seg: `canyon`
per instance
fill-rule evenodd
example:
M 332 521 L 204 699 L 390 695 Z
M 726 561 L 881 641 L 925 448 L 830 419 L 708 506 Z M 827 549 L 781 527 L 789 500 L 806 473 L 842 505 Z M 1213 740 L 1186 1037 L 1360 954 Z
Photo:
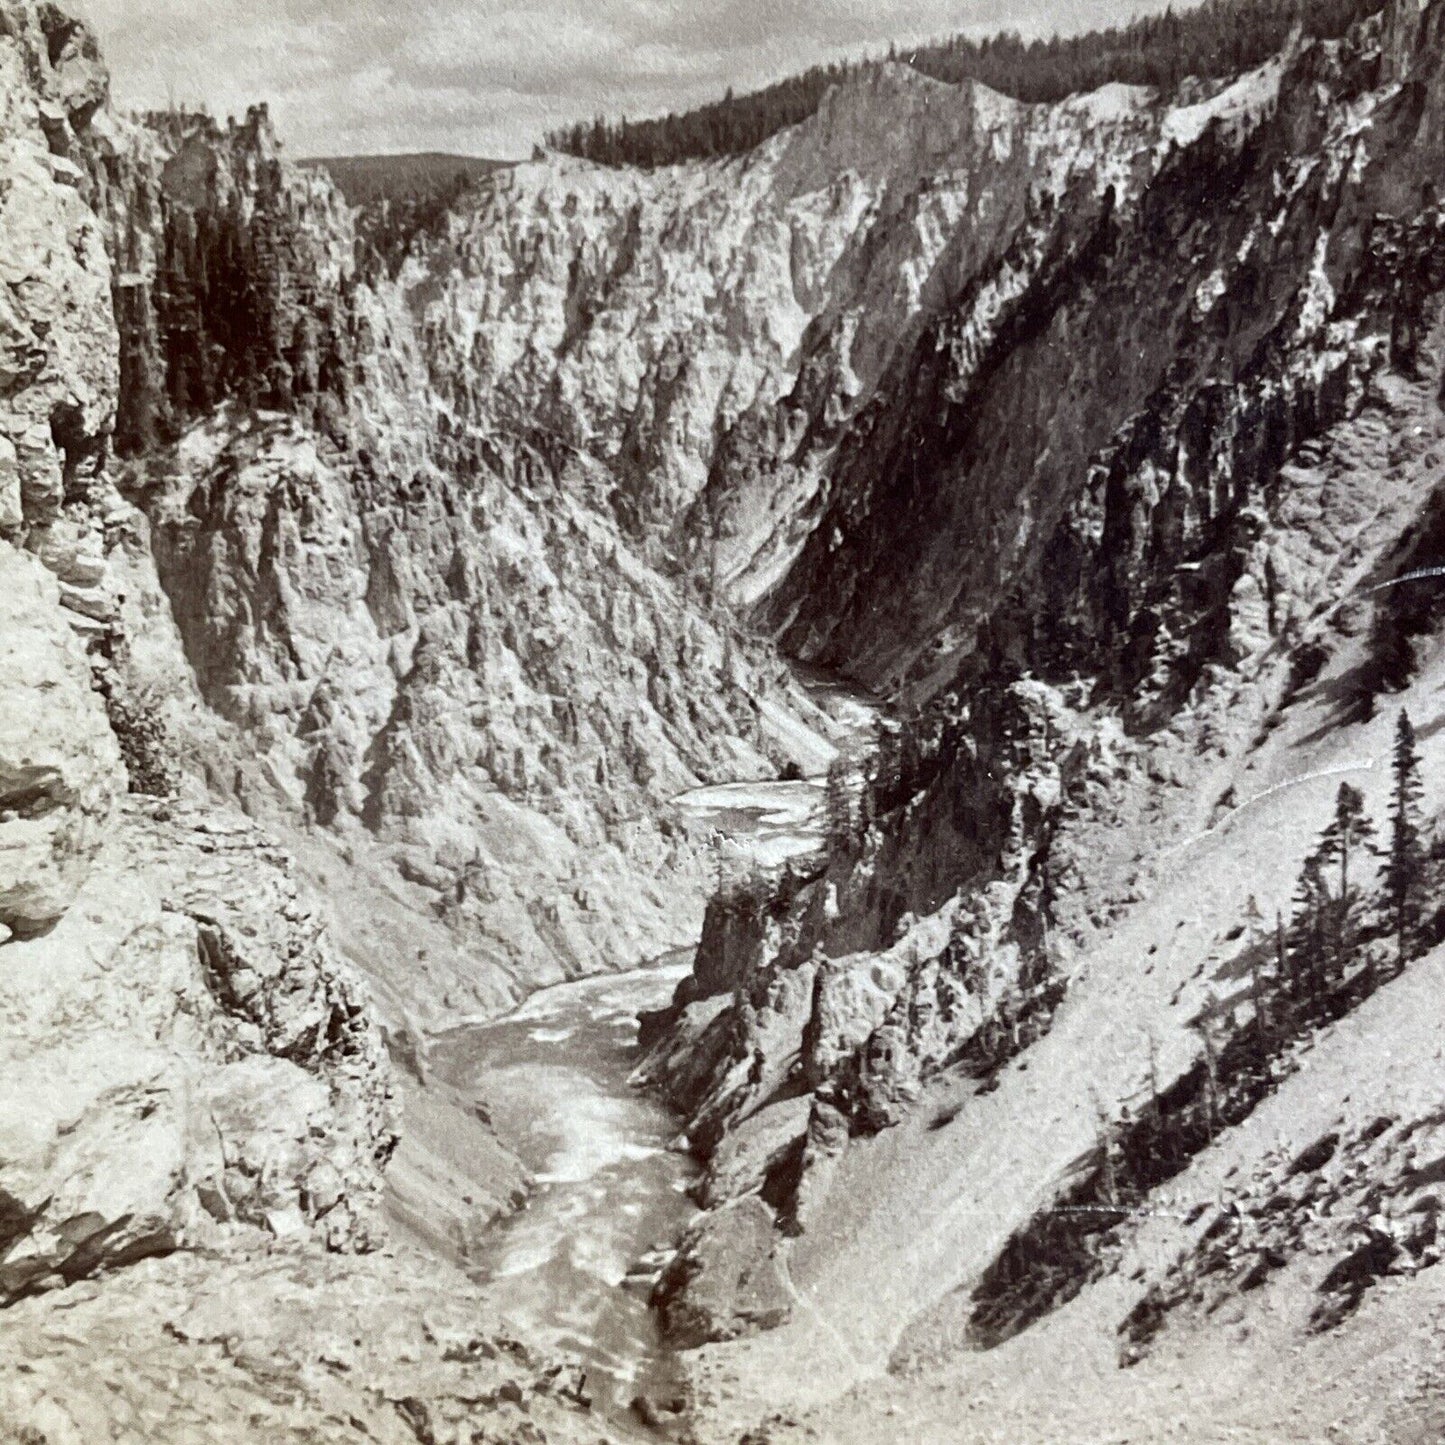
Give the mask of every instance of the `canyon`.
M 747 155 L 641 171 L 552 154 L 485 172 L 392 254 L 377 249 L 323 168 L 292 163 L 265 113 L 121 115 L 91 32 L 49 1 L 0 0 L 0 1439 L 511 1441 L 1435 1440 L 1445 1425 L 1439 1215 L 1445 1104 L 1439 939 L 1332 981 L 1331 1006 L 1263 1037 L 1260 977 L 1342 778 L 1384 819 L 1397 714 L 1415 719 L 1425 820 L 1441 814 L 1439 559 L 1445 353 L 1445 10 L 1398 0 L 1333 42 L 1298 35 L 1258 69 L 1165 94 L 1118 84 L 1039 106 L 880 63 Z

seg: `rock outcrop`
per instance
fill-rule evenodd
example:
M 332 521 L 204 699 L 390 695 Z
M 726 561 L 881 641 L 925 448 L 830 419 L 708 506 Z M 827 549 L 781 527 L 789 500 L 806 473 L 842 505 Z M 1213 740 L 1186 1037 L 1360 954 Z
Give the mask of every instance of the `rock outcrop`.
M 144 1261 L 128 1271 L 123 1289 L 81 1285 L 70 1291 L 63 1315 L 47 1308 L 45 1299 L 24 1300 L 10 1311 L 0 1334 L 0 1439 L 71 1441 L 122 1429 L 137 1439 L 219 1445 L 299 1436 L 338 1445 L 361 1437 L 394 1445 L 481 1437 L 501 1445 L 533 1445 L 540 1440 L 606 1445 L 623 1438 L 599 1417 L 581 1371 L 530 1352 L 490 1311 L 482 1293 L 432 1261 L 410 1258 L 403 1268 L 383 1254 L 350 1259 L 278 1249 L 266 1257 L 220 1263 L 184 1255 L 171 1261 Z
M 560 430 L 537 398 L 515 406 L 483 365 L 463 308 L 487 309 L 494 278 L 460 240 L 423 247 L 394 280 L 358 243 L 350 214 L 323 176 L 284 162 L 263 109 L 234 124 L 181 114 L 109 126 L 90 148 L 91 191 L 117 261 L 115 293 L 122 371 L 115 439 L 121 490 L 146 516 L 147 541 L 194 688 L 176 688 L 177 658 L 127 659 L 128 683 L 152 696 L 198 768 L 280 829 L 319 828 L 382 893 L 403 897 L 425 942 L 401 956 L 359 931 L 343 941 L 368 966 L 394 1023 L 495 1010 L 538 984 L 646 959 L 694 934 L 706 885 L 698 853 L 666 817 L 668 799 L 696 783 L 826 764 L 830 723 L 795 687 L 783 666 L 626 525 L 611 461 L 583 437 Z M 521 300 L 505 326 L 534 325 Z
M 1157 163 L 1163 111 L 1150 93 L 1119 86 L 1054 107 L 1026 107 L 980 87 L 939 85 L 902 66 L 885 66 L 829 96 L 817 115 L 740 159 L 649 172 L 605 169 L 558 156 L 501 171 L 481 188 L 476 205 L 410 261 L 401 278 L 428 311 L 427 356 L 454 378 L 462 361 L 481 383 L 465 401 L 463 420 L 535 419 L 564 441 L 606 462 L 624 525 L 687 560 L 712 590 L 738 604 L 753 603 L 782 576 L 813 530 L 832 483 L 838 439 L 866 416 L 890 368 L 962 291 L 971 295 L 975 320 L 971 343 L 981 355 L 1007 306 L 1033 283 L 1048 247 L 1019 241 L 1030 221 L 1132 194 Z
M 130 689 L 123 557 L 142 522 L 116 494 L 106 464 L 121 382 L 109 260 L 88 166 L 107 132 L 105 75 L 87 31 L 49 6 L 7 5 L 0 15 L 0 86 L 4 138 L 0 241 L 5 260 L 5 366 L 0 404 L 0 462 L 9 458 L 0 541 L 0 647 L 5 681 L 0 709 L 0 1007 L 8 1098 L 0 1157 L 0 1299 L 6 1304 L 151 1255 L 215 1246 L 232 1235 L 307 1236 L 342 1252 L 373 1248 L 381 1239 L 381 1171 L 395 1143 L 389 1068 L 360 984 L 336 955 L 286 856 L 247 820 L 205 801 L 192 784 L 185 797 L 142 801 L 142 794 L 176 792 L 155 724 Z
M 186 220 L 217 196 L 231 221 L 216 243 L 256 279 L 280 270 L 260 223 L 277 214 L 295 222 L 297 178 L 264 160 L 268 134 L 258 114 L 230 142 L 247 163 L 230 189 L 182 125 L 157 135 L 107 113 L 105 73 L 87 29 L 52 6 L 6 2 L 0 6 L 0 777 L 0 1349 L 0 1437 L 59 1441 L 124 1431 L 135 1438 L 234 1441 L 302 1432 L 319 1439 L 436 1440 L 484 1412 L 490 1439 L 605 1439 L 577 1373 L 529 1355 L 451 1268 L 396 1255 L 385 1215 L 385 1169 L 397 1143 L 396 1089 L 376 1009 L 291 855 L 233 804 L 240 729 L 229 709 L 207 715 L 214 680 L 186 657 L 178 602 L 163 589 L 150 522 L 118 492 L 114 447 L 160 446 L 230 389 L 257 385 L 256 405 L 295 405 L 308 376 L 307 352 L 284 340 L 302 380 L 275 371 L 276 318 L 317 259 L 302 253 L 260 335 L 238 336 L 235 315 L 198 326 L 196 295 L 177 280 L 206 250 Z M 141 308 L 138 275 L 160 253 L 173 269 L 159 306 Z M 317 201 L 343 252 L 347 215 L 325 187 Z M 116 226 L 138 193 L 139 215 L 122 248 Z M 250 295 L 247 320 L 266 320 Z
M 126 786 L 119 750 L 81 648 L 62 611 L 60 583 L 35 560 L 0 541 L 0 665 L 7 682 L 0 699 L 0 924 L 7 937 L 38 935 L 54 925 L 69 908 L 102 841 L 116 803 Z
M 87 201 L 85 172 L 77 161 L 109 86 L 88 32 L 53 9 L 9 1 L 1 12 L 0 132 L 5 136 L 6 190 L 0 201 L 0 275 L 6 283 L 0 316 L 0 536 L 57 523 L 63 504 L 84 488 L 104 450 L 115 409 L 119 379 L 115 322 L 110 303 L 110 269 L 104 230 Z
M 4 137 L 4 185 L 0 200 L 0 518 L 0 638 L 6 683 L 0 710 L 0 924 L 9 936 L 41 933 L 61 918 L 81 883 L 124 782 L 119 755 L 78 642 L 65 621 L 67 608 L 82 628 L 104 566 L 93 526 L 66 508 L 90 490 L 117 398 L 116 329 L 110 303 L 110 269 L 101 228 L 83 196 L 84 174 L 72 158 L 107 90 L 92 44 L 51 10 L 8 3 L 0 13 L 0 132 Z
M 17 1105 L 7 1115 L 0 1179 L 7 1215 L 0 1293 L 4 1301 L 176 1248 L 206 1248 L 259 1231 L 281 1239 L 313 1232 L 332 1250 L 372 1249 L 381 1241 L 381 1171 L 395 1143 L 388 1066 L 359 986 L 330 950 L 321 924 L 288 875 L 287 860 L 244 819 L 178 804 L 130 804 L 116 821 L 74 903 L 45 937 L 9 942 L 4 955 L 5 1070 Z

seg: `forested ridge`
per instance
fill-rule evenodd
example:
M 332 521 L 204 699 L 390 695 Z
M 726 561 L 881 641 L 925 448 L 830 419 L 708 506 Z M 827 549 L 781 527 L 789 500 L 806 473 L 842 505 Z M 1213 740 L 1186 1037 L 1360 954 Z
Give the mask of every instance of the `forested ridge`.
M 1014 32 L 977 40 L 962 35 L 886 57 L 948 84 L 972 79 L 1025 102 L 1050 102 L 1112 82 L 1171 89 L 1186 77 L 1217 78 L 1232 76 L 1263 62 L 1281 47 L 1296 24 L 1310 37 L 1335 38 L 1379 7 L 1379 0 L 1207 0 L 1196 8 L 1138 18 L 1121 27 L 1072 36 L 1026 41 Z M 604 164 L 652 167 L 743 153 L 815 113 L 829 88 L 878 67 L 878 58 L 817 67 L 741 97 L 729 90 L 721 100 L 687 112 L 647 119 L 603 118 L 555 131 L 546 138 L 551 147 Z

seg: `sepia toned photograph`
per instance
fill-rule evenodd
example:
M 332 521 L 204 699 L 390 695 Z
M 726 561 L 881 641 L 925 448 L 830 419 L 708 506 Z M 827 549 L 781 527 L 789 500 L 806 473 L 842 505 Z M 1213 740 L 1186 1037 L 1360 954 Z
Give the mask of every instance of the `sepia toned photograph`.
M 414 0 L 0 0 L 0 1445 L 1442 1445 L 1445 1430 L 1445 0 Z

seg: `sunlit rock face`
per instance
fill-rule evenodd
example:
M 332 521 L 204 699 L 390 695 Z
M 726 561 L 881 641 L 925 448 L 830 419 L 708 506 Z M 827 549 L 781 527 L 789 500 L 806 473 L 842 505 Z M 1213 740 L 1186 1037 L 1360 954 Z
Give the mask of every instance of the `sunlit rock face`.
M 581 1382 L 514 1345 L 457 1276 L 388 1253 L 383 1173 L 398 1140 L 392 1073 L 373 1001 L 328 928 L 328 915 L 272 832 L 218 798 L 249 756 L 229 706 L 207 709 L 222 685 L 187 657 L 181 607 L 160 583 L 149 521 L 117 491 L 114 450 L 160 449 L 225 390 L 287 350 L 303 380 L 278 369 L 255 387 L 256 406 L 295 396 L 309 369 L 292 335 L 238 333 L 234 316 L 195 329 L 195 294 L 176 285 L 151 309 L 140 280 L 161 255 L 185 266 L 203 253 L 161 225 L 165 205 L 202 209 L 197 194 L 218 195 L 232 223 L 219 245 L 240 268 L 269 244 L 238 245 L 257 190 L 277 214 L 305 187 L 267 168 L 259 116 L 236 144 L 248 167 L 235 185 L 174 133 L 160 138 L 105 111 L 106 76 L 89 33 L 52 5 L 0 4 L 0 467 L 0 1177 L 0 1412 L 5 1436 L 59 1440 L 127 1429 L 151 1439 L 239 1441 L 303 1430 L 315 1438 L 405 1440 L 454 1426 L 486 1394 L 496 1428 L 592 1440 L 608 1433 L 587 1418 Z M 344 214 L 325 188 L 315 190 L 325 245 L 346 252 Z M 58 1327 L 57 1301 L 96 1312 Z M 161 354 L 176 376 L 141 386 Z M 116 244 L 132 203 L 144 220 Z M 365 1389 L 323 1378 L 353 1368 Z M 274 324 L 290 304 L 285 282 L 270 315 Z
M 248 821 L 196 798 L 139 800 L 140 793 L 174 794 L 177 780 L 151 716 L 132 693 L 125 611 L 145 600 L 128 596 L 127 572 L 144 573 L 141 518 L 115 493 L 107 460 L 121 386 L 111 267 L 92 165 L 115 142 L 103 109 L 107 83 L 88 32 L 50 7 L 6 6 L 0 13 L 0 253 L 5 275 L 0 372 L 0 894 L 0 1051 L 8 1084 L 0 1150 L 0 1297 L 6 1304 L 151 1255 L 248 1236 L 313 1238 L 344 1252 L 379 1243 L 381 1170 L 394 1142 L 388 1066 L 361 987 L 333 950 L 285 855 Z
M 0 131 L 5 137 L 5 189 L 0 204 L 0 264 L 6 288 L 0 311 L 0 534 L 13 534 L 24 525 L 55 523 L 68 492 L 81 484 L 110 428 L 118 387 L 115 325 L 109 302 L 110 271 L 103 232 L 87 202 L 86 176 L 78 160 L 108 85 L 89 36 L 50 8 L 8 3 L 1 14 Z
M 33 936 L 55 924 L 69 907 L 103 838 L 116 802 L 126 785 L 118 748 L 80 648 L 61 611 L 59 585 L 37 562 L 7 545 L 0 545 L 0 658 L 7 682 L 0 705 L 0 922 L 9 935 Z
M 694 847 L 666 818 L 668 799 L 696 783 L 825 766 L 829 722 L 802 697 L 780 662 L 624 518 L 613 460 L 557 429 L 540 396 L 507 400 L 459 308 L 497 309 L 490 276 L 458 295 L 468 247 L 438 240 L 391 277 L 357 251 L 351 217 L 325 180 L 282 161 L 263 110 L 235 123 L 182 115 L 111 127 L 92 152 L 93 191 L 114 252 L 122 377 L 115 441 L 124 491 L 145 514 L 148 548 L 205 713 L 173 688 L 173 657 L 132 667 L 209 773 L 283 826 L 318 825 L 421 922 L 407 941 L 347 936 L 378 977 L 395 1018 L 493 1010 L 543 981 L 642 961 L 696 933 L 706 882 Z M 522 308 L 506 324 L 545 335 L 545 325 Z
M 501 173 L 485 187 L 477 206 L 405 267 L 401 279 L 428 318 L 429 358 L 455 377 L 460 359 L 480 384 L 458 399 L 463 419 L 532 418 L 605 462 L 615 476 L 615 506 L 629 529 L 679 553 L 734 603 L 755 601 L 785 570 L 816 521 L 837 438 L 871 399 L 887 368 L 963 290 L 975 292 L 975 349 L 982 350 L 1009 299 L 1027 288 L 1040 260 L 1018 241 L 1024 219 L 1134 191 L 1156 164 L 1161 115 L 1148 93 L 1117 87 L 1055 107 L 1026 107 L 979 87 L 939 85 L 900 65 L 831 93 L 817 115 L 740 159 L 649 172 L 613 171 L 558 156 Z
M 422 917 L 416 942 L 344 940 L 370 961 L 396 1017 L 494 1008 L 541 981 L 636 960 L 696 934 L 707 881 L 689 843 L 659 820 L 669 798 L 694 783 L 824 766 L 829 729 L 730 611 L 754 607 L 796 650 L 885 683 L 953 635 L 920 614 L 919 581 L 901 578 L 876 600 L 860 577 L 889 575 L 886 548 L 845 568 L 838 551 L 875 546 L 868 517 L 906 429 L 916 474 L 941 410 L 963 408 L 1037 310 L 1059 299 L 1178 149 L 1241 146 L 1276 102 L 1279 64 L 1193 106 L 1170 110 L 1148 92 L 1116 86 L 1051 107 L 1022 106 L 976 86 L 947 87 L 891 66 L 831 95 L 816 116 L 743 158 L 644 174 L 554 158 L 495 172 L 390 273 L 358 253 L 351 218 L 324 178 L 284 161 L 263 108 L 223 125 L 199 115 L 88 121 L 85 181 L 113 258 L 121 376 L 114 437 L 125 494 L 144 512 L 158 577 L 205 711 L 170 685 L 174 660 L 129 669 L 211 777 L 287 828 L 302 820 L 343 841 L 354 867 Z M 954 518 L 928 544 L 951 549 Z
M 102 231 L 84 197 L 85 174 L 72 158 L 106 89 L 91 47 L 67 35 L 60 19 L 23 6 L 8 6 L 0 14 L 0 133 L 5 141 L 0 170 L 0 443 L 0 651 L 6 683 L 0 707 L 0 928 L 27 937 L 52 927 L 68 908 L 98 847 L 124 781 L 119 752 L 68 615 L 81 628 L 105 605 L 99 584 L 105 569 L 99 527 L 81 499 L 93 491 L 118 393 L 117 335 L 110 305 L 110 270 Z
M 388 1067 L 359 985 L 332 952 L 317 914 L 287 874 L 288 861 L 246 820 L 198 808 L 127 805 L 68 913 L 45 936 L 5 946 L 6 1073 L 18 1102 L 5 1118 L 5 1162 L 0 1171 L 7 1221 L 0 1289 L 7 1302 L 158 1253 L 316 1234 L 332 1250 L 366 1249 L 381 1242 L 380 1170 L 394 1142 Z

